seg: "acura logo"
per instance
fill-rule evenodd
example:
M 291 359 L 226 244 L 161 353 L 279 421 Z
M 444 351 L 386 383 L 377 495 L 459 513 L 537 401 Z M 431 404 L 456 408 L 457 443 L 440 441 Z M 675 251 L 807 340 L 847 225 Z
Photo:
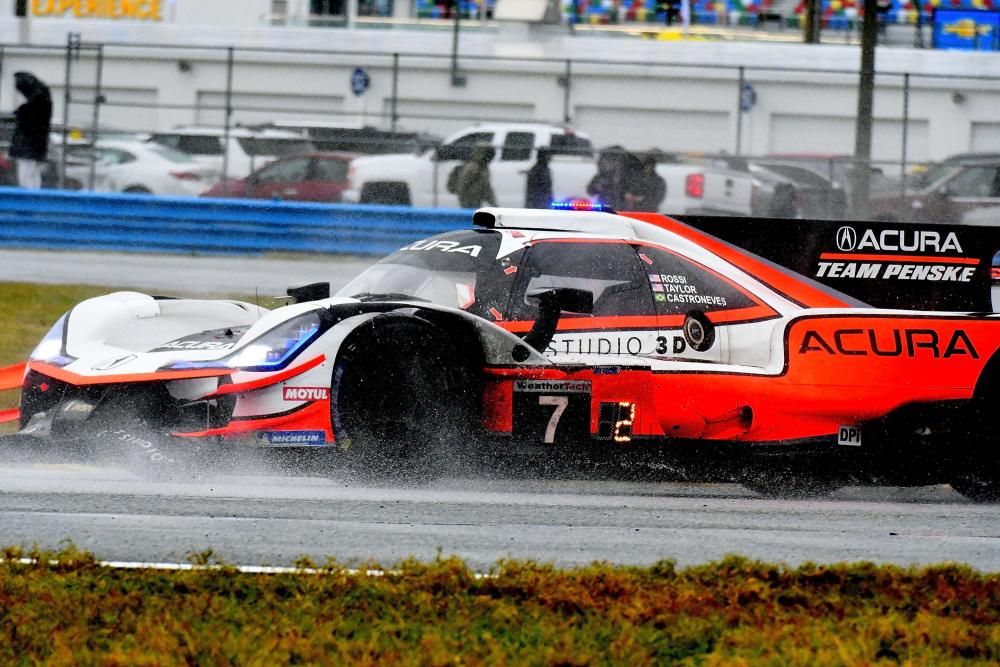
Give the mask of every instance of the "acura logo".
M 125 364 L 137 358 L 135 354 L 126 355 L 126 356 L 111 358 L 93 366 L 91 370 L 99 371 L 103 371 L 112 369 Z
M 851 226 L 842 226 L 837 232 L 836 239 L 837 247 L 842 251 L 846 252 L 854 250 L 857 244 L 857 233 Z

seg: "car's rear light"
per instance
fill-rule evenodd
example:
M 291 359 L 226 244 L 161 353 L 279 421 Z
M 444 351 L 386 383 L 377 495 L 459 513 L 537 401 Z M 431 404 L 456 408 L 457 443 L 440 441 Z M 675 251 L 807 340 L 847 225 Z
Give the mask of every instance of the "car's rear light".
M 700 199 L 704 197 L 704 174 L 700 173 L 693 173 L 688 175 L 687 175 L 685 183 L 685 192 L 688 197 Z
M 170 175 L 175 178 L 180 180 L 191 181 L 198 181 L 202 178 L 197 174 L 190 172 L 178 171 L 170 172 Z
M 1000 281 L 1000 267 L 991 267 L 991 279 L 994 281 Z

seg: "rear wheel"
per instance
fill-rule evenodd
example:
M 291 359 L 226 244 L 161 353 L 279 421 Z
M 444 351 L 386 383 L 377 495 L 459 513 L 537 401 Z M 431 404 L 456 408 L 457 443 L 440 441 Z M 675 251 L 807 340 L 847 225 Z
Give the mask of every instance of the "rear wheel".
M 362 478 L 420 481 L 436 477 L 459 466 L 463 453 L 471 448 L 475 415 L 476 395 L 469 366 L 462 362 L 460 353 L 442 332 L 430 325 L 414 320 L 398 318 L 380 324 L 346 344 L 334 369 L 332 420 L 338 445 L 347 455 L 349 469 Z
M 1000 442 L 996 436 L 995 413 L 996 400 L 1000 397 L 1000 356 L 994 356 L 987 365 L 978 384 L 966 418 L 967 430 L 965 438 L 955 447 L 960 453 L 954 464 L 954 469 L 950 483 L 953 489 L 965 497 L 978 502 L 1000 502 Z

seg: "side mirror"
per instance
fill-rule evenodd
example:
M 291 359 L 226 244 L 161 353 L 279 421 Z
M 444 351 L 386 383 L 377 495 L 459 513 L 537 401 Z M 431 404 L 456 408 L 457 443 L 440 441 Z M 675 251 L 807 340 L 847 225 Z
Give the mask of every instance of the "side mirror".
M 554 336 L 558 322 L 562 312 L 589 314 L 593 311 L 593 293 L 588 290 L 573 288 L 545 288 L 530 291 L 526 297 L 529 302 L 538 303 L 538 315 L 532 328 L 524 338 L 525 343 L 540 352 L 544 352 Z
M 330 282 L 319 282 L 295 287 L 289 287 L 286 291 L 287 295 L 291 297 L 295 303 L 300 303 L 329 298 L 330 294 Z

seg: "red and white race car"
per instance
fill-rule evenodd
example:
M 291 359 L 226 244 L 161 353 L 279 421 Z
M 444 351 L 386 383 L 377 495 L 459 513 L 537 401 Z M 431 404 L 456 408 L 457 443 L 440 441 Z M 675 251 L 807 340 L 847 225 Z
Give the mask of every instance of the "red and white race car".
M 455 451 L 489 442 L 496 453 L 541 446 L 555 457 L 570 451 L 649 451 L 658 459 L 693 465 L 705 479 L 735 479 L 769 494 L 825 488 L 850 480 L 910 484 L 947 482 L 969 497 L 988 500 L 1000 497 L 1000 456 L 990 415 L 1000 392 L 1000 319 L 991 315 L 877 309 L 670 218 L 658 214 L 488 209 L 475 212 L 472 228 L 417 241 L 372 266 L 331 298 L 319 284 L 295 293 L 301 302 L 267 312 L 247 303 L 157 298 L 128 291 L 84 301 L 61 318 L 23 366 L 6 370 L 6 386 L 21 386 L 20 433 L 56 441 L 122 442 L 153 464 L 174 460 L 188 452 L 184 444 L 327 447 L 380 472 L 409 472 L 434 467 Z

